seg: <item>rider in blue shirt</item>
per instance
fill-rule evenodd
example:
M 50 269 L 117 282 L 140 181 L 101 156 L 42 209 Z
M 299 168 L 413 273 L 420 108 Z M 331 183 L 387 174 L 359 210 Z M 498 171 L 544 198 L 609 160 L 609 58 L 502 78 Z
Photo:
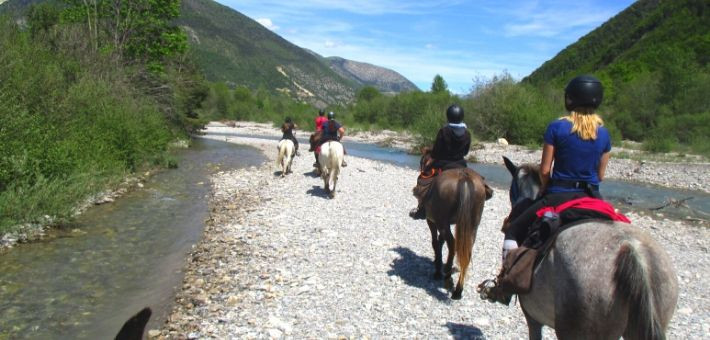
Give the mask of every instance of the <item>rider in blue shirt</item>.
M 319 142 L 319 146 L 328 141 L 340 141 L 343 137 L 345 133 L 344 127 L 338 122 L 334 119 L 335 113 L 331 111 L 327 115 L 328 121 L 323 123 L 322 128 L 323 135 Z M 344 159 L 341 164 L 344 167 L 348 166 Z
M 611 149 L 611 143 L 608 130 L 604 127 L 602 119 L 596 114 L 596 110 L 601 103 L 603 96 L 602 83 L 592 76 L 578 76 L 570 81 L 565 90 L 565 105 L 569 114 L 549 124 L 543 136 L 544 142 L 542 157 L 540 166 L 542 186 L 540 191 L 542 196 L 510 223 L 506 232 L 503 248 L 503 257 L 511 250 L 517 248 L 527 235 L 528 229 L 537 217 L 536 212 L 544 206 L 556 206 L 576 198 L 587 197 L 601 198 L 599 191 L 599 184 L 603 180 Z

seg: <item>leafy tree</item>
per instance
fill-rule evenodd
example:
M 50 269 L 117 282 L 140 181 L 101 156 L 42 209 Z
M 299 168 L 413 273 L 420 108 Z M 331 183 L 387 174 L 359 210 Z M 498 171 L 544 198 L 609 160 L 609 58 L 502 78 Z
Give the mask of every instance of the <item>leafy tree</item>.
M 443 77 L 438 74 L 434 77 L 431 88 L 431 93 L 441 93 L 448 92 L 448 86 Z
M 68 5 L 62 16 L 65 21 L 86 24 L 93 49 L 97 51 L 104 46 L 110 47 L 119 58 L 124 58 L 128 61 L 136 61 L 146 63 L 151 70 L 162 71 L 165 58 L 181 54 L 187 50 L 187 36 L 171 22 L 178 18 L 180 13 L 180 0 L 63 0 Z
M 30 6 L 27 16 L 27 23 L 32 36 L 35 37 L 39 34 L 42 33 L 46 34 L 50 28 L 57 24 L 59 21 L 59 10 L 53 4 L 47 3 L 42 3 Z
M 375 87 L 371 86 L 366 86 L 361 89 L 357 93 L 356 97 L 359 102 L 362 101 L 371 101 L 376 98 L 380 96 L 381 96 L 381 94 Z

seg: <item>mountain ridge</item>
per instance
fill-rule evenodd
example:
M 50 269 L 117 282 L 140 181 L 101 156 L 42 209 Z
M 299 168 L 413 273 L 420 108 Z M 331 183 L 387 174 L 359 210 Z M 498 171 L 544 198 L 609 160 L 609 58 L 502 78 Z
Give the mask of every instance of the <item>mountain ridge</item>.
M 363 86 L 372 86 L 376 88 L 381 92 L 389 94 L 393 94 L 408 91 L 418 91 L 419 89 L 415 84 L 394 70 L 368 63 L 351 60 L 336 56 L 325 57 L 325 61 L 329 63 L 330 68 L 345 78 L 350 79 Z

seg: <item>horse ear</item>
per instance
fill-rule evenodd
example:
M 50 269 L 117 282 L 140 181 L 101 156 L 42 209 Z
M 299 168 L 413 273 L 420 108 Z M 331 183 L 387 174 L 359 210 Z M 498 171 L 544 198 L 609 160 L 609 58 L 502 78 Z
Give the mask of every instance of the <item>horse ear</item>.
M 503 156 L 503 159 L 506 167 L 511 174 L 511 176 L 512 174 L 514 177 L 518 170 L 518 167 L 509 159 L 505 156 Z
M 151 316 L 152 312 L 150 308 L 146 307 L 139 312 L 128 320 L 123 326 L 118 333 L 115 338 L 117 340 L 127 340 L 142 339 L 145 328 Z

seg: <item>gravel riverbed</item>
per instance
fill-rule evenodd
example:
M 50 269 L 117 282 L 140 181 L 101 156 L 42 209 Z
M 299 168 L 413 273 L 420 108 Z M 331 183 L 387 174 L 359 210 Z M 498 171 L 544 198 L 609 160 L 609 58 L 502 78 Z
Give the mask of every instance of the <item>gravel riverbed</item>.
M 411 193 L 417 174 L 414 170 L 347 155 L 348 166 L 342 171 L 334 199 L 328 199 L 323 190 L 323 181 L 312 172 L 313 157 L 305 151 L 293 162 L 293 173 L 281 179 L 275 163 L 276 142 L 257 138 L 210 135 L 212 131 L 230 129 L 239 134 L 255 133 L 247 128 L 210 125 L 205 137 L 254 146 L 262 150 L 271 161 L 259 167 L 217 173 L 212 177 L 211 213 L 202 239 L 187 259 L 184 281 L 169 319 L 162 329 L 149 331 L 151 338 L 187 339 L 272 338 L 446 338 L 527 339 L 527 328 L 518 304 L 503 306 L 482 301 L 474 291 L 478 283 L 495 275 L 500 263 L 501 234 L 499 228 L 510 208 L 507 191 L 495 189 L 493 198 L 486 203 L 462 300 L 452 301 L 440 281 L 432 281 L 433 259 L 429 232 L 425 222 L 411 220 L 406 213 L 417 204 Z M 657 220 L 631 213 L 631 219 L 661 242 L 672 257 L 681 287 L 679 302 L 668 333 L 670 339 L 703 338 L 710 334 L 710 255 L 710 230 L 705 222 Z M 554 332 L 545 328 L 545 338 L 554 339 Z

